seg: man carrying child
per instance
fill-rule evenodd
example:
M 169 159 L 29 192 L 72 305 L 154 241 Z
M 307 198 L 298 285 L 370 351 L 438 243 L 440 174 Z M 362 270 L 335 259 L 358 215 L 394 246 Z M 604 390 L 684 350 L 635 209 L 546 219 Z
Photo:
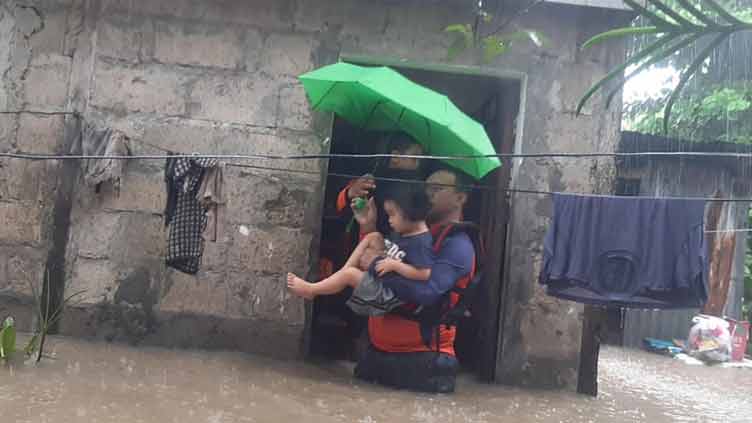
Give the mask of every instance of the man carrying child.
M 310 283 L 292 274 L 288 274 L 288 286 L 293 293 L 307 299 L 312 299 L 318 295 L 330 295 L 340 292 L 349 286 L 355 289 L 347 305 L 359 315 L 382 315 L 406 303 L 394 295 L 393 290 L 385 286 L 382 282 L 397 275 L 409 281 L 424 282 L 430 278 L 434 255 L 432 250 L 433 238 L 425 221 L 429 210 L 428 196 L 421 184 L 402 183 L 388 185 L 383 195 L 383 205 L 392 233 L 386 238 L 379 232 L 371 232 L 363 238 L 342 268 L 332 275 L 317 283 Z

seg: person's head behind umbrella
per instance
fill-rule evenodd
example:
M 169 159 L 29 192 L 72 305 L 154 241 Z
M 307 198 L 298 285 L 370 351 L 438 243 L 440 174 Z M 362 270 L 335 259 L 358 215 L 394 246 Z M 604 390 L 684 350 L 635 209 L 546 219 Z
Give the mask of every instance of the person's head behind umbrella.
M 424 150 L 422 146 L 416 142 L 413 138 L 402 132 L 391 135 L 389 138 L 389 154 L 396 155 L 420 155 L 424 154 Z M 401 157 L 391 157 L 388 162 L 388 168 L 398 170 L 415 171 L 419 170 L 421 163 L 421 159 Z

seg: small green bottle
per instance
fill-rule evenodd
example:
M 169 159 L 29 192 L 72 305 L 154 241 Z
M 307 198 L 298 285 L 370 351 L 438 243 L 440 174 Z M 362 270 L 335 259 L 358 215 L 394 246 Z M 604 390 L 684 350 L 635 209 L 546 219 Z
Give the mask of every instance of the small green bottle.
M 359 197 L 354 200 L 354 209 L 357 211 L 361 211 L 366 206 L 367 202 L 366 198 Z
M 367 204 L 367 199 L 360 197 L 354 198 L 353 208 L 354 214 L 358 214 L 364 210 Z M 351 233 L 354 224 L 356 220 L 354 215 L 351 219 L 346 228 L 346 233 Z

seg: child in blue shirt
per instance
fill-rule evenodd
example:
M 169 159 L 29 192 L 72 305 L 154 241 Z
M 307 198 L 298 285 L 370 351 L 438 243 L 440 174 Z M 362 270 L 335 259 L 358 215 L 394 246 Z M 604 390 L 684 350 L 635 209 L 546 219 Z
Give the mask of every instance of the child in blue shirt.
M 432 249 L 433 238 L 425 221 L 430 207 L 428 199 L 422 184 L 390 184 L 384 192 L 384 209 L 393 233 L 385 238 L 377 232 L 366 235 L 341 269 L 329 277 L 317 283 L 310 283 L 291 273 L 287 275 L 287 284 L 292 293 L 307 299 L 312 299 L 319 295 L 330 295 L 340 292 L 349 286 L 355 289 L 347 305 L 357 313 L 363 315 L 379 315 L 384 314 L 405 303 L 382 283 L 385 279 L 398 275 L 410 281 L 424 282 L 430 279 L 434 257 Z M 370 263 L 364 262 L 363 257 L 378 257 Z

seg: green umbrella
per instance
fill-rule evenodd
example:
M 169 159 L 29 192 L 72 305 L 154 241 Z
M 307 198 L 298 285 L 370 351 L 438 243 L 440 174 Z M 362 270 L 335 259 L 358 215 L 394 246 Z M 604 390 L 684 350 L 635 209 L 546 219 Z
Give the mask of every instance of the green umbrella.
M 404 131 L 421 143 L 430 154 L 440 156 L 496 155 L 495 150 L 482 125 L 460 111 L 447 97 L 411 81 L 389 67 L 363 67 L 345 63 L 336 63 L 299 76 L 314 110 L 332 112 L 351 123 L 364 129 L 383 131 Z M 449 164 L 478 179 L 501 165 L 498 157 L 446 160 Z

